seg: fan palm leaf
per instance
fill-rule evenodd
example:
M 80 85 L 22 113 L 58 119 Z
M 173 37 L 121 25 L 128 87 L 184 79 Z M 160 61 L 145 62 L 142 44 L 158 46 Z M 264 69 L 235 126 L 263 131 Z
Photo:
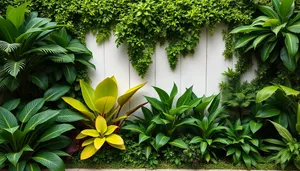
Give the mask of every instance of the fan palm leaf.
M 4 66 L 4 70 L 11 75 L 11 76 L 16 77 L 21 70 L 25 68 L 26 62 L 25 64 L 25 60 L 16 61 L 12 60 L 8 60 Z
M 0 40 L 0 51 L 5 51 L 3 52 L 9 53 L 13 52 L 15 50 L 20 47 L 21 44 L 19 43 L 11 43 L 11 44 L 7 42 L 3 41 Z
M 47 45 L 41 46 L 39 47 L 28 51 L 23 54 L 37 53 L 50 54 L 55 54 L 66 53 L 67 51 L 66 49 L 58 45 L 50 44 L 51 45 Z

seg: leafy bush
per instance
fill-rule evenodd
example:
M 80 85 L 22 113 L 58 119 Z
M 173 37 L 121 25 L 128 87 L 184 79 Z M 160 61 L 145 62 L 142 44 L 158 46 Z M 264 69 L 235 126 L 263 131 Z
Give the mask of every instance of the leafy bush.
M 48 90 L 45 94 L 44 98 L 38 98 L 24 105 L 20 105 L 20 99 L 11 100 L 3 104 L 0 108 L 0 168 L 7 167 L 11 170 L 32 170 L 36 171 L 40 170 L 40 164 L 53 171 L 61 171 L 65 170 L 64 163 L 60 156 L 68 156 L 70 155 L 60 150 L 66 147 L 71 143 L 70 139 L 62 134 L 75 128 L 73 126 L 63 122 L 77 121 L 83 118 L 68 112 L 67 116 L 63 111 L 47 109 L 43 106 L 46 101 L 50 101 L 63 95 L 62 92 L 66 93 L 63 86 L 62 88 L 55 87 Z M 73 118 L 70 120 L 67 118 Z
M 65 84 L 73 84 L 76 79 L 78 67 L 91 67 L 95 68 L 95 66 L 88 61 L 92 57 L 92 53 L 82 44 L 78 40 L 72 39 L 70 35 L 67 34 L 66 30 L 56 23 L 51 21 L 51 19 L 38 17 L 36 12 L 33 12 L 26 18 L 27 7 L 26 9 L 27 3 L 26 3 L 15 8 L 11 6 L 7 7 L 6 18 L 0 17 L 1 26 L 0 27 L 0 67 L 1 71 L 0 78 L 0 88 L 5 87 L 12 91 L 17 91 L 20 97 L 24 98 L 30 96 L 40 96 L 39 89 L 44 91 L 48 89 L 48 87 L 58 82 Z M 40 89 L 33 88 L 33 84 Z
M 235 29 L 230 33 L 244 33 L 246 34 L 237 40 L 235 48 L 240 48 L 245 47 L 245 51 L 252 49 L 256 50 L 259 49 L 260 55 L 263 62 L 268 61 L 272 63 L 279 57 L 287 69 L 293 72 L 296 70 L 298 58 L 299 58 L 298 52 L 299 48 L 299 30 L 300 14 L 296 14 L 294 11 L 295 5 L 294 0 L 272 0 L 272 2 L 274 9 L 268 6 L 264 6 L 262 5 L 258 6 L 261 12 L 266 14 L 255 19 L 251 25 L 242 26 Z
M 139 89 L 143 87 L 146 83 L 141 84 L 126 91 L 124 95 L 123 95 L 118 98 L 118 86 L 115 77 L 105 79 L 99 83 L 95 90 L 88 84 L 82 80 L 80 82 L 81 89 L 84 101 L 85 101 L 86 105 L 75 99 L 71 97 L 62 97 L 63 100 L 75 109 L 79 111 L 88 121 L 85 122 L 85 125 L 90 129 L 83 130 L 75 139 L 83 139 L 88 137 L 92 137 L 82 143 L 82 146 L 85 147 L 81 154 L 81 159 L 83 160 L 89 158 L 95 154 L 102 146 L 104 142 L 108 142 L 110 146 L 120 149 L 125 150 L 124 142 L 122 138 L 117 134 L 113 134 L 116 130 L 122 126 L 124 120 L 128 118 L 133 112 L 140 108 L 143 104 L 128 112 L 123 116 L 119 116 L 120 113 L 123 107 Z M 118 104 L 115 108 L 115 102 L 118 102 Z

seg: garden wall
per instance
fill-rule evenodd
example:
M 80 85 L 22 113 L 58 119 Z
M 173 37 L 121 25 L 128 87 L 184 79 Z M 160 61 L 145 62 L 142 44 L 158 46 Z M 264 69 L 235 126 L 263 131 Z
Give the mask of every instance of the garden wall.
M 114 75 L 118 81 L 120 94 L 124 92 L 129 88 L 147 80 L 148 84 L 138 92 L 140 94 L 135 96 L 131 102 L 129 107 L 133 107 L 145 101 L 142 95 L 155 96 L 156 94 L 151 86 L 157 86 L 169 92 L 173 86 L 172 82 L 176 83 L 179 89 L 180 94 L 188 87 L 193 85 L 194 92 L 199 96 L 204 94 L 209 95 L 219 92 L 219 84 L 224 78 L 222 74 L 228 67 L 232 68 L 237 60 L 225 60 L 222 54 L 225 48 L 225 44 L 222 38 L 222 32 L 226 27 L 224 24 L 219 24 L 216 29 L 215 33 L 211 35 L 208 30 L 202 30 L 200 42 L 195 50 L 195 54 L 187 56 L 184 58 L 179 58 L 179 62 L 176 70 L 172 71 L 169 66 L 165 46 L 157 45 L 155 53 L 153 57 L 153 62 L 145 78 L 143 79 L 134 71 L 128 59 L 127 48 L 122 46 L 117 49 L 114 36 L 107 41 L 99 46 L 96 42 L 96 38 L 91 34 L 87 35 L 86 40 L 88 48 L 92 51 L 94 57 L 91 62 L 95 64 L 97 68 L 96 72 L 92 70 L 90 76 L 94 87 L 102 80 L 106 77 Z M 243 80 L 251 80 L 255 75 L 255 70 L 253 69 L 244 76 Z

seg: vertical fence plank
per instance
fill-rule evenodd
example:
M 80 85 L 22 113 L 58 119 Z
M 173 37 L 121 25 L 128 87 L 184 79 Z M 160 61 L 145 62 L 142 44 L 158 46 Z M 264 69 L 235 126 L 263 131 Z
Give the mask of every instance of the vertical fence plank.
M 159 43 L 156 47 L 156 86 L 164 90 L 168 93 L 170 92 L 173 86 L 173 83 L 177 83 L 176 84 L 179 90 L 179 94 L 180 94 L 181 84 L 181 72 L 180 74 L 181 68 L 181 57 L 179 57 L 179 61 L 178 61 L 176 69 L 174 70 L 171 69 L 169 64 L 166 50 L 167 44 L 160 46 Z
M 207 41 L 207 65 L 206 86 L 206 95 L 209 95 L 219 93 L 219 84 L 224 78 L 222 74 L 225 71 L 230 67 L 231 68 L 233 67 L 233 63 L 231 59 L 231 61 L 226 60 L 223 55 L 223 51 L 225 50 L 225 44 L 222 38 L 222 32 L 225 28 L 226 30 L 226 25 L 222 24 L 216 25 L 216 29 L 214 35 L 212 36 L 209 35 Z
M 103 80 L 105 76 L 104 71 L 105 71 L 104 56 L 104 48 L 105 44 L 98 45 L 96 42 L 96 37 L 90 33 L 86 37 L 86 44 L 89 50 L 93 53 L 93 57 L 91 61 L 90 62 L 94 64 L 96 66 L 96 70 L 92 69 L 89 69 L 89 74 L 90 78 L 92 81 L 91 85 L 95 88 L 98 83 L 102 80 Z
M 201 34 L 201 37 L 200 42 L 196 48 L 195 49 L 195 53 L 187 56 L 182 59 L 181 64 L 181 89 L 183 93 L 187 87 L 193 86 L 193 89 L 196 94 L 196 95 L 201 96 L 205 94 L 206 86 L 205 82 L 206 80 L 206 50 L 207 46 L 206 42 L 207 36 L 207 31 L 208 30 L 204 29 Z
M 116 38 L 117 37 L 113 36 L 105 43 L 105 57 L 104 61 L 105 67 L 105 77 L 108 77 L 115 76 L 116 79 L 118 83 L 119 93 L 119 95 L 122 95 L 125 91 L 129 89 L 130 82 L 129 71 L 130 73 L 129 66 L 129 61 L 127 55 L 127 51 L 126 47 L 122 45 L 121 47 L 117 48 L 115 42 Z M 129 110 L 129 106 L 127 104 L 123 109 L 122 113 Z

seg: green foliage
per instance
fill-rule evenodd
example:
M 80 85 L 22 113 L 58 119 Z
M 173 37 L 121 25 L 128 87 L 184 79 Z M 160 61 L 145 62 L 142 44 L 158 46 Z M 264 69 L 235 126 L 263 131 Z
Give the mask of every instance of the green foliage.
M 215 25 L 222 22 L 230 24 L 249 23 L 255 10 L 254 5 L 247 0 L 238 1 L 230 0 L 219 1 L 217 0 L 207 1 L 185 0 L 147 0 L 143 1 L 129 0 L 93 0 L 83 1 L 85 0 L 59 1 L 51 0 L 47 1 L 31 0 L 30 6 L 32 10 L 37 11 L 44 17 L 54 18 L 56 22 L 62 23 L 68 26 L 74 35 L 83 41 L 87 33 L 91 31 L 96 35 L 98 44 L 104 41 L 111 35 L 111 30 L 115 30 L 115 35 L 118 37 L 116 42 L 120 45 L 124 43 L 128 46 L 128 54 L 132 64 L 140 76 L 144 77 L 149 67 L 152 62 L 151 57 L 154 52 L 157 43 L 169 42 L 169 44 L 166 50 L 168 54 L 168 58 L 171 68 L 175 68 L 180 54 L 185 55 L 193 52 L 194 48 L 199 42 L 201 30 L 207 27 L 212 31 Z M 17 4 L 25 0 L 12 1 L 10 0 L 4 0 L 0 5 L 0 14 L 4 13 L 5 6 Z
M 263 160 L 259 152 L 259 151 L 261 144 L 259 140 L 253 137 L 253 134 L 251 134 L 249 124 L 245 123 L 242 124 L 240 119 L 238 119 L 234 124 L 230 122 L 232 121 L 227 120 L 227 125 L 228 123 L 229 128 L 226 128 L 227 139 L 226 137 L 225 140 L 228 144 L 226 147 L 226 152 L 227 150 L 226 156 L 232 156 L 232 158 L 233 164 L 237 164 L 241 162 L 245 164 L 248 169 L 252 166 L 256 167 L 257 163 L 258 162 L 262 162 Z
M 66 30 L 59 25 L 47 18 L 42 18 L 38 17 L 36 12 L 30 13 L 28 17 L 24 17 L 27 11 L 26 4 L 14 8 L 11 6 L 8 7 L 6 15 L 6 19 L 0 18 L 1 22 L 0 31 L 1 38 L 0 43 L 0 69 L 1 67 L 0 83 L 1 87 L 6 87 L 12 92 L 17 91 L 19 96 L 26 97 L 34 93 L 41 94 L 37 93 L 41 90 L 44 91 L 48 89 L 48 87 L 58 82 L 68 85 L 72 85 L 75 81 L 77 76 L 77 67 L 90 67 L 95 68 L 95 66 L 88 61 L 92 56 L 91 52 L 77 40 L 71 38 L 71 36 L 67 34 Z
M 48 90 L 43 98 L 36 99 L 24 105 L 20 105 L 20 100 L 18 99 L 12 100 L 5 103 L 0 108 L 0 151 L 1 157 L 0 164 L 1 168 L 9 168 L 9 170 L 17 170 L 21 168 L 28 170 L 31 168 L 34 170 L 40 170 L 40 165 L 54 171 L 61 171 L 65 170 L 64 163 L 60 156 L 70 156 L 61 150 L 69 145 L 71 141 L 68 137 L 61 135 L 64 133 L 75 128 L 73 126 L 63 122 L 70 122 L 66 119 L 62 122 L 61 116 L 65 114 L 58 110 L 47 109 L 44 105 L 47 101 L 50 101 L 55 98 L 59 92 L 61 97 L 63 92 L 64 87 L 55 87 Z M 74 119 L 75 115 L 69 117 L 74 121 L 81 120 L 81 118 Z

